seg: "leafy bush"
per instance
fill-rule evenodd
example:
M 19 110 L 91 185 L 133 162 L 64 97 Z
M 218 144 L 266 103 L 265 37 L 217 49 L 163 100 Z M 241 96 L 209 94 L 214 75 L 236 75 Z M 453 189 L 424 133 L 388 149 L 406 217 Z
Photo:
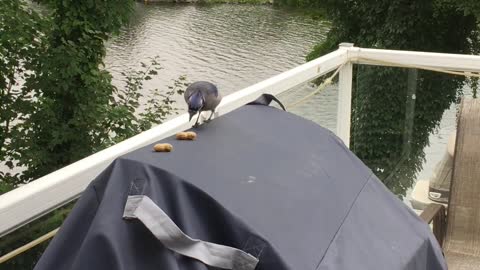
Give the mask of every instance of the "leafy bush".
M 162 122 L 172 113 L 176 112 L 174 96 L 182 93 L 187 85 L 184 75 L 176 79 L 168 89 L 144 89 L 144 82 L 158 76 L 161 68 L 157 57 L 137 69 L 122 73 L 124 87 L 118 88 L 111 83 L 112 75 L 102 67 L 105 54 L 105 42 L 126 23 L 132 9 L 133 0 L 96 0 L 80 1 L 44 0 L 50 9 L 46 17 L 42 17 L 21 0 L 0 1 L 0 164 L 12 169 L 18 169 L 15 173 L 0 171 L 0 194 L 67 165 L 93 153 L 148 129 Z M 0 244 L 0 254 L 4 254 L 38 237 L 59 226 L 71 208 L 70 204 L 2 238 Z M 1 265 L 0 269 L 33 269 L 47 242 Z
M 176 79 L 168 89 L 144 89 L 144 82 L 156 77 L 161 67 L 156 57 L 149 63 L 143 63 L 137 71 L 131 70 L 122 74 L 125 85 L 119 89 L 112 84 L 110 73 L 102 68 L 105 54 L 105 41 L 125 23 L 131 11 L 133 0 L 113 1 L 70 1 L 52 0 L 46 1 L 51 9 L 48 19 L 39 15 L 19 0 L 0 2 L 0 62 L 0 159 L 11 169 L 21 167 L 21 171 L 14 174 L 6 172 L 0 173 L 2 191 L 42 176 L 113 144 L 128 138 L 164 121 L 169 114 L 175 112 L 174 95 L 181 94 L 187 84 L 184 76 Z M 141 104 L 142 98 L 147 98 L 145 106 Z

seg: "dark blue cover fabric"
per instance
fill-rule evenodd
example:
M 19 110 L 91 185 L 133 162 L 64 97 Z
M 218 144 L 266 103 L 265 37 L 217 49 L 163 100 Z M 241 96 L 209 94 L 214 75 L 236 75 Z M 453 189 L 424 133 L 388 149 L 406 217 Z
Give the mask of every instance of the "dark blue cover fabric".
M 148 270 L 152 269 L 187 270 L 211 269 L 200 262 L 177 254 L 167 249 L 139 222 L 121 219 L 128 195 L 147 195 L 190 237 L 241 249 L 260 259 L 257 270 L 296 270 L 333 269 L 337 270 L 358 269 L 372 270 L 419 269 L 426 270 L 447 269 L 441 250 L 427 225 L 390 192 L 384 186 L 360 160 L 331 132 L 307 120 L 272 107 L 260 105 L 247 105 L 196 129 L 197 141 L 177 141 L 173 136 L 161 141 L 173 144 L 173 153 L 159 153 L 151 151 L 153 144 L 118 158 L 93 181 L 82 196 L 37 265 L 35 270 L 60 269 L 84 270 L 129 269 Z

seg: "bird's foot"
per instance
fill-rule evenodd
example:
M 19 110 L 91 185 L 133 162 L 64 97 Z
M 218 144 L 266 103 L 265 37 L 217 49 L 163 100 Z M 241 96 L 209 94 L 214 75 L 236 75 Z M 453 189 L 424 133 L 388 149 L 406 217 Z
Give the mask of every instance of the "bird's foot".
M 204 121 L 206 123 L 207 123 L 211 122 L 214 115 L 214 111 L 211 112 L 213 113 L 211 113 L 209 118 Z

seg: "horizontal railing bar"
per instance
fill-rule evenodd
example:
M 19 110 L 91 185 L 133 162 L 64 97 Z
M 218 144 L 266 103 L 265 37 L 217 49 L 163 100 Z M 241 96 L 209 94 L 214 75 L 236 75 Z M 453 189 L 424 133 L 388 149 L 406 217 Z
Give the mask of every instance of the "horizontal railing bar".
M 0 196 L 0 237 L 73 200 L 79 196 L 92 180 L 116 158 L 124 154 L 172 135 L 191 126 L 186 113 L 167 122 L 94 154 Z M 254 100 L 264 93 L 277 94 L 284 92 L 296 86 L 314 79 L 335 69 L 347 61 L 347 51 L 342 48 L 338 50 L 251 86 L 229 95 L 223 99 L 217 110 L 216 117 L 223 115 L 244 105 Z
M 275 95 L 282 93 L 297 86 L 312 80 L 337 68 L 347 62 L 347 54 L 345 49 L 340 49 L 331 53 L 287 71 L 281 74 L 231 94 L 223 99 L 221 105 L 217 110 L 220 114 L 224 114 L 258 98 L 259 93 L 269 93 Z
M 0 237 L 5 234 L 77 198 L 91 181 L 107 166 L 117 157 L 186 129 L 190 127 L 188 116 L 184 114 L 165 123 L 65 167 L 0 196 Z M 255 99 L 263 93 L 278 94 L 286 91 L 298 85 L 312 80 L 333 70 L 346 62 L 361 64 L 385 66 L 411 67 L 415 66 L 438 69 L 473 72 L 480 72 L 480 56 L 423 52 L 358 48 L 358 47 L 343 48 L 273 77 L 241 90 L 225 97 L 217 110 L 216 117 L 221 116 Z
M 472 72 L 480 72 L 480 56 L 476 55 L 453 54 L 411 51 L 389 50 L 352 47 L 348 49 L 348 56 L 349 60 L 356 64 L 360 64 L 384 66 L 416 66 L 439 69 Z

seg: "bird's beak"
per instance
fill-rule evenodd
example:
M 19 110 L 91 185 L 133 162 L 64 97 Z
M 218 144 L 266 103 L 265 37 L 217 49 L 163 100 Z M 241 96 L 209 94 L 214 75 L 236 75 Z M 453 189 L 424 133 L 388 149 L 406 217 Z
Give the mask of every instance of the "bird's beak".
M 189 111 L 189 123 L 193 117 L 196 113 L 197 112 Z

